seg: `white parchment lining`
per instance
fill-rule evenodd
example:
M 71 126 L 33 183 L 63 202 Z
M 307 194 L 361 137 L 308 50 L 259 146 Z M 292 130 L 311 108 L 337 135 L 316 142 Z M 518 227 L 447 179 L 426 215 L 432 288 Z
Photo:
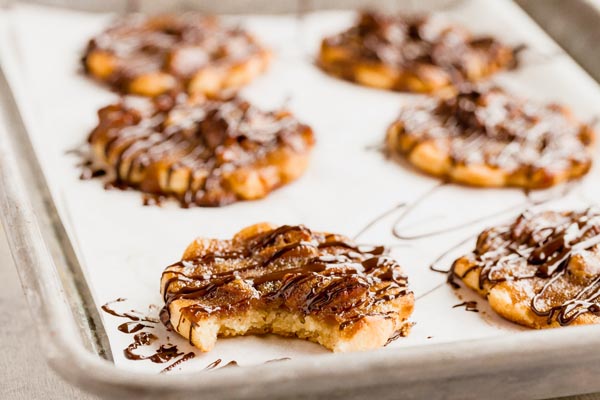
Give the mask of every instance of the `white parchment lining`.
M 241 203 L 221 208 L 180 209 L 174 202 L 160 207 L 143 207 L 140 193 L 130 191 L 104 190 L 100 180 L 79 181 L 78 159 L 66 152 L 81 145 L 97 122 L 95 110 L 115 100 L 116 94 L 81 75 L 79 59 L 88 39 L 103 29 L 113 16 L 20 5 L 1 15 L 0 22 L 9 28 L 0 40 L 1 61 L 9 76 L 52 193 L 80 259 L 97 306 L 124 296 L 128 300 L 113 307 L 125 311 L 132 309 L 155 315 L 162 302 L 159 292 L 160 274 L 167 265 L 178 260 L 185 247 L 197 236 L 228 238 L 242 227 L 265 220 L 278 224 L 304 224 L 313 229 L 355 235 L 373 219 L 401 203 L 408 205 L 389 214 L 360 235 L 358 242 L 394 245 L 392 255 L 403 265 L 417 299 L 412 321 L 416 323 L 409 337 L 395 341 L 388 347 L 404 347 L 513 334 L 523 329 L 498 318 L 481 298 L 467 290 L 454 291 L 445 282 L 446 276 L 430 271 L 428 266 L 450 248 L 465 242 L 441 260 L 438 266 L 448 268 L 455 257 L 473 246 L 475 235 L 485 226 L 512 218 L 535 201 L 548 200 L 542 207 L 581 207 L 600 200 L 598 165 L 580 184 L 570 185 L 567 197 L 558 196 L 565 188 L 525 195 L 521 190 L 472 189 L 453 185 L 440 186 L 438 181 L 385 158 L 372 148 L 382 142 L 385 130 L 404 104 L 420 100 L 418 95 L 390 93 L 358 86 L 326 76 L 312 64 L 322 36 L 342 30 L 352 22 L 353 14 L 345 11 L 312 13 L 299 20 L 292 16 L 251 16 L 236 18 L 274 51 L 274 61 L 268 72 L 244 89 L 242 94 L 263 108 L 274 108 L 286 104 L 300 119 L 313 127 L 318 141 L 307 173 L 299 180 L 273 193 L 264 200 Z M 494 81 L 508 89 L 536 100 L 559 101 L 572 107 L 578 117 L 589 122 L 598 112 L 600 88 L 517 7 L 510 1 L 469 1 L 444 12 L 442 17 L 460 22 L 476 32 L 495 34 L 511 45 L 527 44 L 520 69 L 495 76 Z M 318 345 L 299 340 L 269 336 L 221 339 L 211 353 L 198 355 L 169 373 L 203 369 L 219 358 L 222 366 L 233 360 L 242 366 L 288 357 L 303 357 L 328 352 Z M 123 350 L 132 340 L 132 336 L 118 331 L 117 326 L 125 320 L 101 313 L 117 367 L 157 373 L 166 365 L 124 359 Z M 397 230 L 404 236 L 413 236 L 459 225 L 464 227 L 420 239 L 399 240 L 391 234 L 392 225 L 404 213 Z M 148 329 L 186 352 L 194 349 L 184 340 L 158 326 Z M 479 314 L 452 306 L 468 300 L 477 300 Z

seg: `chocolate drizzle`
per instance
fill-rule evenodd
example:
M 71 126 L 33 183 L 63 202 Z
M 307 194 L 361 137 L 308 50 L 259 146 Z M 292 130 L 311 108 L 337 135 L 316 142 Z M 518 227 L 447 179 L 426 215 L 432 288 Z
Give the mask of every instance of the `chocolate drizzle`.
M 111 308 L 112 304 L 124 302 L 126 299 L 122 298 L 118 298 L 101 306 L 101 309 L 105 312 L 111 315 L 122 318 L 126 318 L 132 321 L 137 322 L 144 322 L 157 323 L 158 321 L 157 319 L 147 316 L 138 311 L 134 310 L 130 310 L 126 312 L 119 312 Z
M 238 361 L 232 360 L 220 368 L 228 368 L 235 367 L 239 367 Z
M 177 198 L 183 207 L 196 206 L 218 206 L 228 204 L 237 200 L 258 197 L 255 192 L 250 192 L 248 177 L 253 173 L 259 173 L 261 180 L 254 189 L 268 191 L 294 178 L 291 174 L 281 174 L 267 178 L 262 169 L 268 167 L 280 168 L 273 160 L 300 155 L 306 156 L 314 143 L 312 130 L 299 122 L 286 111 L 263 112 L 242 99 L 201 101 L 181 95 L 164 95 L 151 100 L 126 98 L 122 102 L 105 107 L 98 112 L 100 122 L 87 139 L 93 151 L 94 162 L 108 172 L 106 179 L 113 188 L 134 188 L 147 194 L 146 204 L 159 203 L 163 196 Z
M 189 352 L 184 355 L 181 358 L 160 371 L 160 373 L 166 373 L 170 371 L 179 366 L 185 362 L 195 358 L 196 354 L 193 352 Z
M 204 368 L 204 370 L 210 370 L 214 369 L 218 367 L 222 361 L 221 359 L 217 359 Z
M 396 331 L 387 341 L 384 346 L 385 347 L 389 345 L 391 343 L 402 337 L 406 336 L 405 332 L 402 330 L 398 330 L 400 331 Z
M 417 234 L 409 234 L 404 231 L 408 228 L 404 223 L 407 218 L 419 207 L 426 201 L 444 188 L 448 187 L 450 183 L 442 182 L 428 190 L 414 200 L 409 202 L 402 202 L 381 213 L 365 224 L 354 237 L 354 241 L 363 236 L 366 232 L 386 218 L 398 213 L 391 226 L 391 234 L 398 239 L 404 242 L 430 238 L 439 235 L 448 233 L 475 225 L 498 216 L 521 210 L 533 205 L 540 205 L 565 196 L 572 191 L 574 184 L 570 183 L 556 189 L 540 190 L 536 191 L 524 190 L 525 200 L 512 206 L 477 217 L 468 220 L 457 224 Z M 402 246 L 402 243 L 398 243 L 385 246 L 390 249 L 395 246 Z M 435 263 L 436 264 L 447 254 L 442 254 Z M 447 250 L 447 252 L 454 250 L 454 248 Z M 446 273 L 449 271 L 445 270 L 440 272 Z M 434 266 L 433 270 L 438 269 Z M 466 238 L 465 242 L 470 238 Z
M 475 301 L 467 301 L 455 305 L 451 308 L 455 308 L 464 307 L 466 311 L 476 312 L 480 312 L 479 311 L 477 308 L 477 302 Z
M 194 357 L 195 353 L 181 353 L 176 345 L 169 343 L 160 344 L 157 348 L 153 349 L 151 354 L 139 354 L 136 350 L 153 345 L 159 338 L 154 334 L 144 329 L 151 329 L 155 326 L 142 323 L 143 322 L 154 324 L 159 322 L 157 319 L 144 315 L 138 311 L 132 310 L 125 312 L 119 312 L 110 307 L 116 303 L 121 303 L 127 300 L 123 298 L 119 298 L 105 304 L 100 308 L 105 312 L 116 317 L 129 319 L 131 321 L 120 324 L 117 329 L 121 332 L 127 334 L 135 334 L 133 337 L 134 341 L 126 347 L 123 351 L 124 356 L 129 360 L 139 361 L 142 360 L 149 360 L 154 363 L 166 363 L 183 355 L 182 358 L 161 371 L 161 373 L 168 372 L 176 366 Z
M 238 361 L 234 360 L 230 361 L 226 364 L 221 366 L 223 360 L 219 358 L 207 365 L 203 370 L 206 371 L 217 369 L 222 369 L 226 368 L 239 367 Z M 174 369 L 179 366 L 183 363 L 192 359 L 196 357 L 195 353 L 191 352 L 184 355 L 183 357 L 172 364 L 161 370 L 161 373 L 166 373 Z M 287 357 L 273 359 L 263 362 L 266 364 L 291 360 L 291 358 Z
M 284 357 L 275 359 L 267 360 L 265 363 L 265 364 L 277 362 L 279 362 L 291 360 L 291 358 L 287 357 Z
M 401 272 L 399 265 L 386 255 L 384 247 L 355 245 L 339 235 L 315 233 L 303 226 L 289 226 L 285 225 L 241 241 L 221 242 L 217 250 L 183 260 L 170 266 L 163 272 L 162 287 L 165 303 L 161 318 L 165 322 L 170 321 L 169 307 L 176 300 L 194 300 L 194 304 L 184 307 L 181 312 L 181 316 L 194 322 L 210 314 L 225 314 L 250 307 L 282 308 L 302 315 L 339 320 L 341 331 L 368 315 L 382 315 L 387 318 L 388 312 L 379 305 L 409 293 L 407 279 Z
M 133 343 L 128 346 L 124 351 L 125 357 L 130 360 L 149 360 L 155 363 L 163 363 L 171 361 L 173 359 L 183 355 L 185 353 L 179 351 L 176 345 L 163 344 L 158 347 L 153 354 L 147 356 L 138 354 L 133 351 L 137 349 L 141 346 L 148 346 L 157 340 L 157 337 L 151 333 L 145 332 L 141 332 L 136 334 L 135 334 Z
M 127 322 L 123 323 L 118 326 L 118 330 L 121 332 L 129 334 L 131 333 L 135 333 L 145 328 L 153 328 L 153 327 L 149 325 L 145 325 L 137 322 L 131 321 L 133 322 Z
M 475 251 L 467 257 L 472 266 L 459 277 L 463 278 L 474 270 L 479 272 L 479 285 L 481 289 L 504 282 L 529 282 L 528 287 L 532 294 L 530 306 L 532 312 L 538 316 L 547 317 L 548 325 L 555 320 L 561 325 L 568 325 L 580 316 L 587 313 L 600 316 L 600 260 L 598 255 L 600 251 L 600 213 L 594 209 L 588 209 L 584 211 L 530 213 L 526 212 L 509 225 L 484 231 L 478 238 Z M 450 274 L 455 275 L 455 264 Z

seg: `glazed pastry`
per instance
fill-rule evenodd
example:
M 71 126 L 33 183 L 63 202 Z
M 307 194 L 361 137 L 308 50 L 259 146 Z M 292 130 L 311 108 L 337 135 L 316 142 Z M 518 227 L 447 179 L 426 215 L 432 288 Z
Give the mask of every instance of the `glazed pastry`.
M 592 163 L 592 147 L 594 135 L 590 127 L 577 121 L 567 108 L 556 104 L 542 105 L 517 98 L 498 88 L 477 90 L 473 88 L 462 90 L 456 95 L 443 99 L 426 99 L 412 106 L 404 107 L 396 121 L 389 128 L 387 134 L 387 147 L 391 153 L 401 155 L 420 170 L 447 180 L 469 185 L 492 187 L 512 186 L 527 188 L 543 188 L 580 177 L 587 173 Z
M 546 328 L 569 325 L 600 324 L 600 212 L 594 208 L 583 211 L 572 211 L 564 212 L 548 211 L 537 213 L 526 212 L 509 225 L 488 229 L 479 235 L 475 251 L 456 260 L 451 271 L 454 276 L 463 280 L 466 285 L 487 298 L 492 309 L 506 319 L 531 328 Z
M 215 94 L 225 89 L 235 89 L 249 82 L 267 68 L 271 54 L 248 33 L 241 29 L 225 27 L 215 18 L 192 13 L 177 15 L 159 15 L 151 17 L 144 17 L 140 15 L 131 15 L 118 22 L 90 41 L 83 58 L 84 69 L 88 74 L 112 87 L 119 92 L 148 96 L 154 96 L 174 90 L 185 90 L 193 94 Z
M 196 99 L 180 94 L 176 96 L 163 95 L 153 99 L 129 97 L 99 110 L 99 124 L 89 136 L 94 170 L 105 171 L 111 186 L 136 189 L 158 198 L 163 196 L 177 198 L 183 206 L 221 206 L 240 200 L 260 199 L 271 191 L 299 177 L 306 169 L 314 140 L 311 128 L 297 121 L 289 112 L 282 110 L 270 112 L 261 111 L 243 99 L 217 100 Z
M 161 315 L 162 322 L 183 336 L 202 351 L 209 351 L 214 347 L 218 337 L 271 333 L 308 339 L 336 352 L 358 351 L 377 348 L 400 336 L 406 335 L 411 325 L 407 320 L 413 311 L 414 298 L 400 267 L 393 259 L 385 255 L 383 247 L 358 246 L 342 235 L 314 232 L 303 226 L 285 226 L 277 227 L 263 223 L 250 226 L 237 233 L 232 240 L 197 239 L 186 250 L 181 261 L 167 267 L 162 276 L 161 289 L 166 304 Z
M 324 39 L 321 46 L 318 62 L 323 69 L 332 75 L 364 85 L 384 89 L 428 93 L 444 89 L 449 89 L 461 82 L 474 82 L 499 70 L 509 68 L 515 65 L 515 55 L 513 49 L 488 36 L 475 37 L 462 27 L 443 25 L 433 18 L 378 14 L 373 12 L 364 12 L 359 15 L 356 25 L 341 33 Z

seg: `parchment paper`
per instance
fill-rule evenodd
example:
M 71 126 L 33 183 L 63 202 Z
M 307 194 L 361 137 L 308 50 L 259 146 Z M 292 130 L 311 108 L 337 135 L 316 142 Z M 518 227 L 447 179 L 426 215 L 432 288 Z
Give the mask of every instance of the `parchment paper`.
M 278 224 L 305 224 L 311 228 L 355 236 L 370 222 L 387 211 L 394 210 L 357 237 L 357 242 L 393 245 L 392 255 L 403 265 L 417 299 L 412 321 L 416 323 L 409 337 L 399 339 L 381 350 L 515 334 L 523 329 L 496 316 L 484 300 L 466 289 L 455 291 L 445 283 L 446 275 L 430 271 L 428 266 L 448 250 L 454 248 L 435 265 L 447 269 L 455 257 L 473 248 L 475 235 L 486 226 L 513 218 L 530 205 L 553 208 L 583 207 L 600 199 L 598 188 L 599 170 L 597 165 L 581 183 L 526 195 L 523 191 L 511 189 L 475 189 L 443 184 L 385 156 L 372 148 L 381 144 L 386 129 L 404 104 L 420 100 L 418 95 L 394 93 L 365 88 L 329 77 L 314 66 L 313 61 L 322 37 L 348 27 L 354 16 L 349 11 L 319 12 L 303 16 L 250 16 L 229 18 L 249 29 L 274 51 L 274 62 L 269 70 L 241 92 L 264 109 L 286 105 L 303 121 L 313 126 L 318 141 L 308 171 L 300 180 L 272 193 L 266 199 L 218 208 L 181 209 L 173 202 L 160 207 L 143 207 L 140 193 L 132 191 L 104 190 L 101 180 L 80 181 L 77 157 L 66 153 L 82 144 L 97 121 L 95 110 L 117 99 L 114 93 L 81 75 L 79 60 L 88 39 L 101 30 L 115 16 L 20 5 L 2 14 L 1 60 L 16 94 L 37 153 L 62 218 L 75 247 L 98 307 L 120 297 L 128 299 L 113 306 L 120 311 L 136 310 L 155 316 L 162 303 L 158 288 L 163 268 L 178 260 L 184 249 L 196 236 L 228 238 L 242 227 L 265 220 Z M 469 1 L 442 12 L 441 17 L 462 23 L 476 32 L 495 34 L 511 45 L 527 44 L 520 69 L 495 76 L 494 82 L 535 100 L 558 101 L 571 106 L 578 117 L 588 122 L 599 112 L 600 94 L 598 86 L 520 10 L 510 1 Z M 196 357 L 169 372 L 200 370 L 220 358 L 220 367 L 235 359 L 241 367 L 275 359 L 326 355 L 330 353 L 315 343 L 269 336 L 220 339 L 215 349 L 206 355 L 196 351 Z M 167 365 L 125 359 L 122 351 L 132 340 L 132 336 L 118 331 L 116 326 L 127 321 L 101 312 L 117 367 L 157 373 Z M 160 337 L 160 343 L 174 343 L 185 353 L 195 350 L 185 340 L 157 325 L 149 330 Z M 479 312 L 469 312 L 455 304 L 475 300 Z M 394 237 L 391 230 L 399 216 L 404 216 L 395 229 L 405 240 Z M 438 235 L 427 234 L 457 226 L 463 226 Z M 138 350 L 147 355 L 151 348 Z M 424 239 L 409 238 L 424 234 Z

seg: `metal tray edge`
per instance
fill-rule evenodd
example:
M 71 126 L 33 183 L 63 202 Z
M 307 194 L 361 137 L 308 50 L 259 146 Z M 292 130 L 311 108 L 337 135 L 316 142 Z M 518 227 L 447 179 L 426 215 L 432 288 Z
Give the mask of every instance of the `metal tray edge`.
M 0 77 L 0 102 L 6 129 L 0 129 L 0 210 L 13 256 L 31 309 L 38 323 L 38 335 L 50 364 L 66 379 L 98 394 L 137 397 L 177 397 L 202 393 L 208 397 L 257 398 L 267 396 L 283 397 L 300 394 L 304 397 L 331 392 L 333 398 L 359 398 L 365 395 L 393 398 L 401 396 L 408 398 L 476 398 L 501 394 L 507 398 L 554 396 L 571 394 L 573 387 L 586 392 L 600 390 L 600 384 L 595 373 L 600 365 L 600 360 L 594 350 L 600 343 L 597 327 L 576 327 L 543 332 L 527 332 L 513 336 L 479 340 L 468 343 L 443 344 L 358 354 L 327 355 L 290 361 L 283 364 L 215 371 L 210 373 L 166 376 L 152 376 L 120 369 L 93 354 L 84 344 L 59 275 L 59 268 L 47 244 L 48 238 L 42 233 L 52 231 L 42 226 L 53 219 L 47 208 L 34 208 L 32 204 L 44 204 L 46 200 L 41 187 L 27 187 L 25 176 L 35 176 L 33 161 L 18 156 L 28 153 L 22 136 L 28 134 L 3 71 Z

